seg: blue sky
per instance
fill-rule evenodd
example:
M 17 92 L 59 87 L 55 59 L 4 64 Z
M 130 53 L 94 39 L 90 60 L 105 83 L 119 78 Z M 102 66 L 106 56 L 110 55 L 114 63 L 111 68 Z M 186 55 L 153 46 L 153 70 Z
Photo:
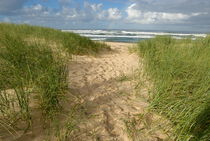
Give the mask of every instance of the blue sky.
M 154 30 L 186 31 L 210 32 L 210 0 L 138 0 L 0 0 L 0 22 L 24 23 L 29 24 L 52 27 L 62 29 L 127 29 Z

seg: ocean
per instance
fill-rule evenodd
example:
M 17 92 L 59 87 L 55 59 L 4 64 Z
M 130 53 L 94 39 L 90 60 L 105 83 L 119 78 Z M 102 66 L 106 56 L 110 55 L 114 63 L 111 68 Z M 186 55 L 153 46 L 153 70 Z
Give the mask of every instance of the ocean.
M 71 32 L 80 34 L 82 36 L 88 37 L 93 40 L 105 41 L 114 42 L 137 42 L 141 40 L 149 39 L 153 38 L 158 35 L 167 35 L 172 36 L 172 37 L 177 39 L 190 38 L 195 39 L 199 37 L 206 37 L 207 35 L 208 34 L 200 33 L 190 33 L 176 32 L 172 32 L 150 31 L 141 31 L 123 30 L 61 30 L 64 32 Z

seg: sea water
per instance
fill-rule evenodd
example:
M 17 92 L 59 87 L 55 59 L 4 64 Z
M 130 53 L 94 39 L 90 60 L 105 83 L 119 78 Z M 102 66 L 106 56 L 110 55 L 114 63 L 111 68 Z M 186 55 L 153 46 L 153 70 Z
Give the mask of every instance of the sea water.
M 208 34 L 201 33 L 177 32 L 172 32 L 150 31 L 142 31 L 124 30 L 61 30 L 64 32 L 71 32 L 80 34 L 82 36 L 88 37 L 93 40 L 105 41 L 116 42 L 139 42 L 137 41 L 153 38 L 158 35 L 167 35 L 177 39 L 190 38 L 195 39 L 201 37 L 206 37 L 207 35 Z

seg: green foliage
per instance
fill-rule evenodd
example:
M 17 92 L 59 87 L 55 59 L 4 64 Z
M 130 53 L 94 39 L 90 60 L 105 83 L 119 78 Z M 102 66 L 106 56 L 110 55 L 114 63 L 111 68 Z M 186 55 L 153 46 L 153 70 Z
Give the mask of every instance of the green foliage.
M 154 39 L 139 42 L 139 53 L 144 59 L 146 68 L 145 72 L 151 77 L 154 83 L 153 92 L 151 100 L 151 106 L 154 110 L 167 117 L 172 122 L 174 126 L 175 140 L 185 141 L 186 140 L 201 140 L 205 141 L 210 140 L 210 121 L 210 78 L 210 37 L 196 39 L 196 40 L 187 39 L 177 40 L 170 37 L 164 36 L 159 36 Z

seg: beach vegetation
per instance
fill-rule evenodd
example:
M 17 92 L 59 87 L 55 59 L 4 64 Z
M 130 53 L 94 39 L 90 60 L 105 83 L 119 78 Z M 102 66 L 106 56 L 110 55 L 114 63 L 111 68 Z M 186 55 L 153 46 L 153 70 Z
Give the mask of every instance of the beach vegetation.
M 152 111 L 156 112 L 164 117 L 172 123 L 173 140 L 182 141 L 210 141 L 210 35 L 205 38 L 198 38 L 194 40 L 190 39 L 174 39 L 168 36 L 157 36 L 156 38 L 139 42 L 138 45 L 139 50 L 139 54 L 143 59 L 145 68 L 144 72 L 151 80 L 153 84 L 152 91 L 150 97 L 150 107 Z
M 59 30 L 35 26 L 1 23 L 0 26 L 0 134 L 0 138 L 8 133 L 11 135 L 17 136 L 17 131 L 27 132 L 35 123 L 36 118 L 43 119 L 44 123 L 42 124 L 47 124 L 56 119 L 62 109 L 62 100 L 65 100 L 65 96 L 68 91 L 68 84 L 67 80 L 68 72 L 68 65 L 72 55 L 96 55 L 101 49 L 111 49 L 106 44 L 92 41 L 88 38 L 72 33 L 65 33 Z M 40 113 L 40 117 L 36 116 Z

